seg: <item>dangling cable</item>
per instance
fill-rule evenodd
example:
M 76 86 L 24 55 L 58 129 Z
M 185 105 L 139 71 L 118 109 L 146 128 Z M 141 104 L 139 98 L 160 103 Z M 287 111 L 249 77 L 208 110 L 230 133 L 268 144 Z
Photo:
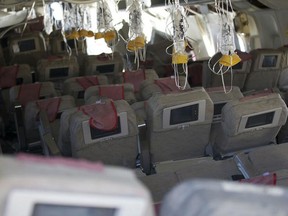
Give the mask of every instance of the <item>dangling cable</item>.
M 211 66 L 212 59 L 216 57 L 217 53 L 209 59 L 208 64 L 209 69 L 215 74 L 221 76 L 222 83 L 223 87 L 225 93 L 229 93 L 232 89 L 233 83 L 233 71 L 232 67 L 237 64 L 242 60 L 240 58 L 235 51 L 236 48 L 234 38 L 234 27 L 233 18 L 229 10 L 229 6 L 233 13 L 232 3 L 231 5 L 231 0 L 215 0 L 215 9 L 218 15 L 220 27 L 220 32 L 217 39 L 217 48 L 221 55 L 219 59 Z M 231 76 L 231 87 L 229 91 L 226 90 L 226 86 L 224 80 L 224 74 L 230 70 Z M 217 71 L 216 68 L 220 68 Z
M 111 48 L 113 53 L 115 49 L 115 47 L 119 39 L 118 33 L 114 27 L 113 23 L 112 14 L 109 6 L 107 2 L 107 0 L 99 0 L 97 3 L 97 26 L 98 32 L 94 34 L 95 39 L 99 39 L 104 38 L 105 42 L 106 42 L 107 46 Z M 116 3 L 113 1 L 109 1 L 110 5 Z M 116 5 L 114 5 L 115 7 L 116 9 Z
M 137 69 L 138 69 L 140 65 L 140 61 L 145 61 L 146 57 L 146 48 L 145 43 L 146 45 L 146 40 L 145 36 L 143 32 L 142 9 L 142 5 L 140 0 L 133 0 L 132 4 L 130 5 L 128 9 L 129 13 L 129 40 L 128 38 L 126 47 L 127 51 L 132 52 L 135 54 L 134 63 L 136 63 Z
M 179 0 L 175 0 L 175 2 L 173 5 L 169 0 L 168 4 L 170 4 L 170 17 L 172 21 L 173 29 L 173 37 L 172 35 L 173 42 L 172 63 L 174 72 L 175 82 L 176 86 L 183 91 L 186 87 L 188 78 L 188 54 L 185 49 L 186 49 L 186 32 L 188 27 L 188 23 L 187 23 L 185 11 L 183 6 L 180 5 Z M 185 75 L 185 80 L 184 85 L 181 85 L 180 80 L 181 73 Z M 168 48 L 167 46 L 166 53 Z

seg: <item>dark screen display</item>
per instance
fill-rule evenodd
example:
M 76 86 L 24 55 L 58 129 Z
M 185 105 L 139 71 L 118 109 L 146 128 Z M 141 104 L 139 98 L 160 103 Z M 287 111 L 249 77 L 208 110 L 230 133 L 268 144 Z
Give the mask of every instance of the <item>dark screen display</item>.
M 116 209 L 112 208 L 91 207 L 79 206 L 60 205 L 44 204 L 36 204 L 34 207 L 32 216 L 113 216 L 117 213 Z
M 75 49 L 75 44 L 74 39 L 69 39 L 71 40 L 67 40 L 67 42 L 68 46 L 72 49 Z M 61 50 L 64 51 L 66 50 L 66 45 L 64 41 L 61 41 Z
M 99 65 L 96 67 L 96 71 L 99 73 L 105 73 L 103 74 L 108 73 L 112 73 L 114 72 L 115 64 L 111 64 L 109 65 Z
M 91 138 L 92 140 L 101 138 L 111 136 L 116 134 L 120 134 L 121 133 L 121 129 L 120 118 L 118 115 L 118 123 L 115 129 L 109 131 L 103 130 L 98 129 L 90 126 L 90 130 Z
M 265 55 L 263 59 L 262 66 L 263 67 L 265 68 L 276 67 L 277 63 L 278 56 L 276 55 Z
M 24 40 L 18 41 L 18 44 L 20 52 L 22 52 L 31 51 L 36 49 L 36 47 L 34 39 L 30 39 L 28 40 Z
M 214 111 L 213 115 L 215 116 L 216 115 L 221 115 L 222 110 L 223 106 L 227 103 L 217 103 L 219 104 L 214 104 Z
M 69 74 L 69 69 L 68 67 L 64 67 L 62 68 L 56 68 L 50 69 L 49 73 L 49 77 L 52 78 L 56 78 L 67 77 Z
M 196 104 L 187 106 L 179 108 L 178 108 L 171 110 L 170 117 L 170 125 L 172 125 L 184 123 L 198 120 L 199 110 L 199 104 Z
M 274 114 L 275 112 L 274 111 L 272 112 L 266 113 L 253 116 L 248 117 L 248 119 L 246 123 L 245 128 L 250 128 L 254 127 L 261 126 L 265 125 L 270 124 L 273 122 Z

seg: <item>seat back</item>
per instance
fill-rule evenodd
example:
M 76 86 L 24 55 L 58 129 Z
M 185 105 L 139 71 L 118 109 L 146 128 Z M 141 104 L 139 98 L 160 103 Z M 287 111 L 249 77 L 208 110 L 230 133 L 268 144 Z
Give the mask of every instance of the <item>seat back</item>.
M 0 157 L 0 170 L 1 174 L 0 179 L 1 183 L 0 188 L 0 211 L 5 213 L 6 216 L 19 215 L 25 216 L 38 215 L 45 215 L 53 213 L 53 215 L 63 215 L 63 211 L 69 215 L 82 215 L 84 214 L 108 216 L 116 215 L 121 216 L 154 216 L 153 206 L 151 196 L 148 190 L 139 181 L 132 170 L 118 167 L 105 166 L 100 163 L 94 163 L 82 160 L 75 160 L 66 158 L 48 158 L 23 154 L 16 157 Z M 14 208 L 17 203 L 21 203 L 22 209 Z M 22 177 L 24 181 L 19 181 Z
M 77 105 L 83 105 L 84 103 L 84 93 L 86 89 L 92 86 L 99 85 L 106 85 L 108 84 L 108 80 L 106 76 L 104 75 L 90 75 L 92 76 L 73 77 L 68 79 L 64 81 L 63 88 L 63 94 L 66 95 L 72 95 L 74 98 Z
M 147 108 L 147 117 L 148 135 L 149 139 L 151 156 L 154 162 L 159 162 L 163 161 L 184 159 L 204 156 L 205 147 L 208 143 L 213 115 L 213 103 L 206 91 L 202 87 L 184 92 L 164 95 L 160 94 L 153 95 L 148 101 Z
M 110 164 L 131 167 L 135 167 L 135 161 L 138 151 L 137 146 L 138 136 L 138 128 L 135 113 L 126 101 L 122 100 L 114 101 L 108 100 L 102 104 L 87 105 L 83 107 L 91 106 L 94 107 L 88 110 L 96 110 L 92 115 L 87 114 L 87 109 L 82 111 L 82 108 L 70 117 L 70 135 L 72 156 L 74 157 L 85 158 L 91 160 L 99 160 L 106 164 Z M 107 122 L 111 127 L 110 123 L 116 121 L 113 129 L 106 126 Z M 112 102 L 115 108 L 114 112 L 110 112 L 111 107 L 109 107 Z M 105 124 L 100 124 L 100 122 L 105 122 Z M 99 113 L 100 108 L 103 112 Z
M 204 216 L 229 215 L 232 211 L 234 216 L 247 215 L 260 215 L 267 216 L 276 212 L 283 215 L 288 214 L 288 208 L 285 201 L 288 197 L 288 190 L 284 188 L 267 187 L 262 185 L 240 184 L 236 182 L 205 180 L 192 180 L 184 182 L 175 187 L 163 200 L 160 211 L 160 216 L 173 216 L 182 215 L 197 216 Z
M 257 49 L 250 52 L 252 56 L 252 61 L 251 70 L 246 79 L 246 81 L 244 87 L 244 91 L 258 90 L 262 90 L 266 88 L 272 88 L 277 87 L 278 81 L 281 71 L 282 51 L 275 49 Z
M 123 61 L 121 55 L 117 52 L 115 52 L 111 55 L 106 54 L 96 55 L 98 56 L 94 55 L 85 56 L 84 63 L 84 75 L 105 75 L 108 77 L 109 83 L 114 83 L 115 77 L 116 75 L 120 73 L 121 75 L 123 68 Z
M 77 60 L 75 56 L 71 56 L 67 57 L 63 56 L 50 56 L 50 57 L 42 59 L 39 60 L 37 64 L 37 75 L 36 73 L 37 80 L 42 81 L 40 82 L 46 81 L 50 81 L 55 83 L 55 88 L 61 92 L 63 91 L 63 81 L 68 78 L 73 77 L 75 77 L 79 75 L 79 68 Z
M 213 120 L 214 123 L 221 121 L 221 115 L 223 106 L 228 102 L 233 100 L 237 100 L 243 97 L 243 95 L 241 92 L 239 87 L 237 86 L 227 86 L 225 87 L 228 92 L 229 93 L 225 93 L 223 87 L 216 87 L 206 88 L 206 90 L 208 94 L 213 102 L 214 105 Z
M 137 101 L 141 101 L 142 99 L 140 93 L 140 87 L 143 81 L 145 80 L 149 80 L 154 81 L 154 80 L 159 78 L 155 70 L 153 69 L 140 69 L 136 71 L 127 71 L 126 69 L 125 73 L 119 74 L 116 81 L 114 82 L 119 83 L 129 83 L 133 84 L 134 88 L 134 90 Z
M 42 110 L 46 111 L 51 128 L 51 133 L 56 140 L 58 140 L 59 131 L 60 123 L 60 118 L 63 111 L 72 108 L 76 106 L 73 97 L 66 95 L 67 96 L 56 97 L 45 99 L 30 102 L 26 105 L 24 113 L 25 131 L 27 140 L 38 141 L 40 138 L 38 131 L 39 119 L 39 114 Z
M 36 68 L 36 65 L 39 59 L 44 58 L 46 55 L 46 44 L 44 38 L 44 37 L 41 32 L 31 32 L 33 33 L 28 33 L 21 35 L 22 34 L 12 36 L 8 40 L 10 57 L 11 61 L 10 64 L 29 64 L 31 67 Z
M 133 104 L 136 100 L 134 92 L 134 88 L 132 84 L 128 83 L 123 83 L 125 84 L 114 84 L 97 86 L 93 86 L 86 89 L 84 95 L 84 99 L 86 104 L 91 102 L 90 100 L 96 101 L 102 98 L 109 98 L 115 100 L 126 100 L 129 104 Z
M 1 80 L 0 78 L 1 99 L 2 103 L 0 107 L 0 115 L 3 116 L 5 124 L 7 123 L 7 120 L 10 102 L 9 94 L 10 88 L 16 85 L 18 85 L 32 83 L 32 78 L 30 66 L 26 64 L 19 64 L 21 65 L 6 66 L 0 67 L 0 72 Z
M 21 104 L 19 105 L 25 106 L 28 102 L 40 99 L 48 98 L 57 96 L 56 89 L 55 91 L 54 84 L 51 82 L 38 82 L 40 83 L 24 84 L 20 85 L 11 87 L 9 91 L 10 99 L 10 103 L 14 103 L 16 102 Z
M 241 98 L 241 99 L 229 102 L 222 108 L 222 125 L 221 129 L 215 138 L 215 142 L 212 144 L 215 153 L 223 155 L 237 151 L 275 143 L 275 138 L 282 125 L 285 124 L 287 117 L 287 108 L 285 103 L 277 93 L 261 93 L 263 94 L 254 95 Z
M 246 79 L 249 73 L 250 73 L 252 61 L 252 55 L 248 53 L 239 51 L 237 51 L 237 53 L 241 59 L 241 62 L 240 62 L 236 65 L 232 67 L 232 71 L 228 70 L 223 76 L 224 81 L 224 85 L 231 86 L 231 85 L 236 86 L 237 86 L 242 90 L 243 90 Z M 217 75 L 212 72 L 213 71 L 207 70 L 206 71 L 206 79 L 207 87 L 216 87 L 223 86 L 222 82 L 222 78 L 221 75 Z M 216 59 L 218 60 L 221 56 L 220 52 L 215 56 L 215 61 Z M 217 72 L 220 68 L 216 66 L 215 69 Z
M 140 93 L 142 100 L 147 100 L 154 94 L 166 94 L 176 92 L 181 92 L 181 90 L 176 86 L 175 79 L 172 75 L 171 77 L 159 78 L 160 79 L 150 80 L 144 80 L 141 85 L 140 88 Z M 179 77 L 180 85 L 183 86 L 186 81 L 185 82 L 185 77 L 181 76 Z M 190 87 L 188 83 L 187 82 L 186 89 L 189 89 Z

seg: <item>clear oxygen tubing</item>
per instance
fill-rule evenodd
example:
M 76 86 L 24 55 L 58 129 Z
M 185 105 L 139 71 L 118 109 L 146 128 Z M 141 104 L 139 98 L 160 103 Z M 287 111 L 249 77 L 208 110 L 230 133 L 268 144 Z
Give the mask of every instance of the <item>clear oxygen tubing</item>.
M 128 32 L 129 37 L 127 41 L 126 49 L 130 52 L 133 52 L 135 56 L 134 61 L 134 65 L 135 63 L 138 70 L 140 62 L 141 61 L 145 61 L 146 57 L 146 40 L 145 35 L 143 31 L 142 4 L 140 0 L 133 0 L 131 4 L 128 8 L 129 14 L 129 34 Z
M 241 61 L 239 57 L 235 52 L 236 48 L 234 38 L 234 30 L 233 17 L 231 12 L 228 11 L 230 7 L 233 13 L 233 8 L 230 0 L 215 0 L 215 9 L 218 16 L 220 31 L 217 38 L 217 49 L 221 54 L 218 59 L 216 59 L 215 63 L 212 63 L 212 60 L 215 60 L 217 53 L 209 59 L 208 64 L 209 69 L 215 74 L 221 76 L 222 85 L 225 93 L 231 92 L 233 84 L 233 71 L 232 67 Z M 230 89 L 227 91 L 224 79 L 224 73 L 230 72 L 231 76 L 230 85 Z
M 175 83 L 177 87 L 181 90 L 183 90 L 186 88 L 188 81 L 188 54 L 185 49 L 186 49 L 186 33 L 188 26 L 184 7 L 180 5 L 179 0 L 175 0 L 174 4 L 169 1 L 168 4 L 170 8 L 170 17 L 173 31 L 172 34 L 172 38 L 173 44 L 170 46 L 166 48 L 166 52 L 166 53 L 170 54 L 167 51 L 172 45 L 173 47 L 172 56 L 172 65 L 174 73 Z M 185 77 L 185 81 L 183 85 L 180 82 L 180 77 L 183 73 Z
M 103 0 L 99 0 L 97 3 L 97 28 L 98 32 L 94 34 L 95 39 L 105 38 L 104 39 L 108 47 L 112 48 L 112 52 L 114 52 L 116 46 L 119 40 L 119 36 L 118 33 L 115 28 L 113 22 L 113 18 L 110 7 L 114 6 L 116 9 L 116 5 L 114 1 Z

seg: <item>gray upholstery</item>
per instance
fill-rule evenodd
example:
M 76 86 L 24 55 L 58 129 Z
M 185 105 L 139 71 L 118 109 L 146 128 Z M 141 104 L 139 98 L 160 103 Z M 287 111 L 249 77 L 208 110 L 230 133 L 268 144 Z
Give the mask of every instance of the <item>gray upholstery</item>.
M 40 91 L 39 98 L 48 98 L 57 96 L 56 89 L 55 91 L 54 84 L 51 82 L 41 82 L 41 86 Z M 16 102 L 18 97 L 19 91 L 20 86 L 13 86 L 15 87 L 11 87 L 9 92 L 10 98 L 10 103 Z
M 275 138 L 282 125 L 285 124 L 287 117 L 287 108 L 284 102 L 281 98 L 279 94 L 273 93 L 268 94 L 248 96 L 241 99 L 229 102 L 222 108 L 222 127 L 215 138 L 215 142 L 212 144 L 215 154 L 219 154 L 223 155 L 237 151 L 265 145 L 275 142 Z M 269 122 L 253 126 L 246 126 L 245 119 L 248 121 L 249 116 L 256 116 L 260 114 L 268 113 L 273 111 L 277 110 L 272 117 L 272 123 Z
M 169 160 L 176 160 L 204 156 L 204 150 L 206 145 L 208 144 L 210 131 L 213 114 L 213 104 L 209 96 L 203 88 L 197 88 L 184 92 L 164 95 L 160 94 L 155 94 L 148 100 L 147 109 L 147 122 L 151 156 L 154 162 L 159 162 Z M 178 105 L 183 106 L 188 103 L 192 102 L 199 103 L 199 101 L 204 101 L 205 106 L 205 110 L 202 110 L 203 114 L 203 121 L 195 121 L 195 122 L 179 124 L 168 128 L 164 128 L 163 112 L 165 108 L 173 107 Z M 200 114 L 198 119 L 200 120 Z
M 136 100 L 134 92 L 134 88 L 132 84 L 128 83 L 123 83 L 125 84 L 115 84 L 105 85 L 101 85 L 101 87 L 108 87 L 119 86 L 123 86 L 124 88 L 124 100 L 125 100 L 130 104 L 132 104 L 136 102 Z M 95 96 L 96 100 L 103 98 L 99 94 L 99 87 L 97 86 L 92 86 L 85 90 L 84 98 L 86 105 L 87 103 L 87 101 L 93 96 Z
M 39 140 L 38 126 L 39 122 L 39 114 L 40 110 L 38 106 L 37 105 L 37 101 L 32 101 L 27 104 L 25 108 L 24 115 L 24 121 L 25 125 L 26 137 L 29 140 Z M 76 106 L 75 105 L 74 98 L 71 96 L 65 95 L 67 96 L 62 96 L 58 98 L 60 98 L 60 102 L 57 113 L 60 114 L 65 110 L 69 109 Z M 58 138 L 60 124 L 60 120 L 59 119 L 55 119 L 55 121 L 51 122 L 50 123 L 52 135 L 53 135 L 56 141 Z
M 122 57 L 118 52 L 114 52 L 112 57 L 109 53 L 106 57 L 103 58 L 103 56 L 89 55 L 85 56 L 83 68 L 84 72 L 84 75 L 105 75 L 108 77 L 109 83 L 114 83 L 115 75 L 122 73 L 123 67 L 123 62 Z M 111 65 L 114 64 L 114 66 L 113 71 L 108 71 L 102 72 L 97 70 L 97 66 L 100 66 Z
M 79 97 L 79 93 L 80 93 L 86 90 L 75 80 L 79 77 L 73 77 L 64 81 L 63 88 L 63 94 L 65 95 L 69 95 L 73 96 L 77 105 L 82 105 L 86 102 L 84 102 L 84 98 L 81 97 Z M 104 75 L 92 75 L 98 78 L 97 79 L 99 83 L 99 85 L 106 85 L 108 84 L 108 80 L 106 76 Z M 83 97 L 84 97 L 84 93 L 83 92 Z
M 247 153 L 248 152 L 242 152 L 235 155 L 234 159 L 236 163 L 246 170 L 249 177 L 262 175 L 263 174 L 267 172 L 274 172 L 278 170 L 287 169 L 288 160 L 287 155 L 288 147 L 288 143 L 282 143 L 284 144 L 275 145 L 263 146 L 252 150 Z
M 92 140 L 92 143 L 85 143 L 85 140 L 83 130 L 83 123 L 89 121 L 89 116 L 84 114 L 80 111 L 73 114 L 70 119 L 70 134 L 72 157 L 83 158 L 90 160 L 97 160 L 101 161 L 106 164 L 110 164 L 129 167 L 135 167 L 135 159 L 138 151 L 137 146 L 138 129 L 135 114 L 127 102 L 123 100 L 114 101 L 114 102 L 118 116 L 122 113 L 127 113 L 128 135 L 124 135 L 119 137 L 109 137 L 102 139 L 96 139 Z M 123 130 L 123 124 L 120 129 Z M 85 131 L 89 133 L 91 131 Z
M 63 80 L 72 77 L 78 76 L 79 74 L 79 66 L 77 60 L 75 56 L 56 56 L 54 59 L 52 56 L 50 60 L 50 58 L 46 58 L 40 59 L 37 63 L 37 74 L 36 74 L 39 81 L 52 81 Z M 60 76 L 58 75 L 54 77 L 50 77 L 50 70 L 53 69 L 59 69 L 64 68 L 68 68 L 68 72 L 67 76 Z
M 227 102 L 231 100 L 243 98 L 243 94 L 241 92 L 239 87 L 237 86 L 233 86 L 231 87 L 229 86 L 225 88 L 228 92 L 229 93 L 225 93 L 223 89 L 223 87 L 218 87 L 206 88 L 206 90 L 207 92 L 214 104 L 217 103 Z M 230 90 L 232 91 L 229 91 Z
M 282 51 L 275 49 L 257 49 L 250 52 L 251 53 L 253 57 L 252 61 L 251 70 L 246 79 L 246 81 L 244 87 L 244 91 L 259 90 L 261 90 L 267 88 L 272 88 L 277 87 L 278 81 L 281 71 Z M 277 61 L 277 64 L 275 68 L 263 68 L 262 66 L 263 62 L 260 60 L 262 60 L 264 56 L 262 55 L 278 55 L 279 65 Z M 258 81 L 261 80 L 261 82 Z
M 147 80 L 154 81 L 154 80 L 159 78 L 159 77 L 155 70 L 153 69 L 146 69 L 144 70 L 145 74 L 145 80 Z M 117 74 L 119 75 L 115 77 L 115 83 L 124 83 L 123 73 L 119 74 Z M 135 92 L 135 96 L 137 100 L 137 101 L 141 101 L 144 100 L 141 96 L 140 91 L 139 89 L 139 92 Z M 132 71 L 131 73 L 133 73 Z
M 225 104 L 230 101 L 237 100 L 243 97 L 243 95 L 240 90 L 239 87 L 235 86 L 231 87 L 227 85 L 226 90 L 230 92 L 229 93 L 225 93 L 223 89 L 223 87 L 217 87 L 207 88 L 206 90 L 214 104 L 213 123 L 211 128 L 210 139 L 209 143 L 214 142 L 215 137 L 219 132 L 221 128 L 221 117 L 222 109 Z M 206 153 L 210 154 L 209 152 Z
M 141 85 L 140 88 L 140 93 L 142 100 L 148 100 L 153 94 L 162 93 L 162 91 L 160 87 L 154 83 L 154 80 L 144 80 Z M 181 76 L 180 77 L 180 82 L 181 86 L 183 86 L 185 82 L 185 77 Z M 187 81 L 186 89 L 189 89 L 190 87 L 188 82 Z M 172 77 L 170 78 L 174 80 L 174 77 Z M 163 78 L 159 78 L 160 80 Z
M 61 116 L 60 121 L 59 134 L 57 142 L 57 146 L 59 147 L 60 151 L 63 156 L 72 156 L 71 148 L 70 129 L 69 131 L 70 122 L 70 117 L 78 111 L 78 108 L 76 107 L 64 111 Z
M 42 33 L 40 32 L 34 32 L 30 33 L 25 33 L 24 35 L 18 34 L 20 35 L 15 35 L 8 38 L 9 47 L 10 59 L 11 59 L 10 64 L 16 64 L 14 63 L 23 64 L 29 64 L 31 67 L 36 68 L 37 61 L 42 58 L 46 56 L 46 45 L 44 37 Z M 20 52 L 20 48 L 18 44 L 19 41 L 26 41 L 30 40 L 34 40 L 35 49 L 26 51 Z

